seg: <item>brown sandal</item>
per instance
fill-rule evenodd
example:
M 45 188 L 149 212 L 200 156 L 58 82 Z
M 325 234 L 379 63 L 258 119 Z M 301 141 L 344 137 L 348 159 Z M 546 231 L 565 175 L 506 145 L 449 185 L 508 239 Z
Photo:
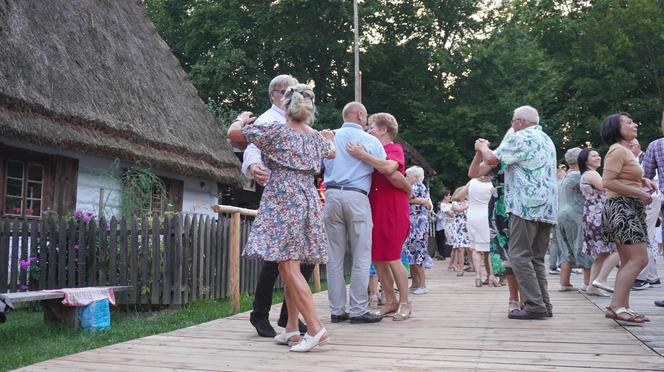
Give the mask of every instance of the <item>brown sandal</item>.
M 643 315 L 637 314 L 629 309 L 622 307 L 615 310 L 608 306 L 605 315 L 605 317 L 621 322 L 626 322 L 640 324 L 645 323 L 647 320 Z

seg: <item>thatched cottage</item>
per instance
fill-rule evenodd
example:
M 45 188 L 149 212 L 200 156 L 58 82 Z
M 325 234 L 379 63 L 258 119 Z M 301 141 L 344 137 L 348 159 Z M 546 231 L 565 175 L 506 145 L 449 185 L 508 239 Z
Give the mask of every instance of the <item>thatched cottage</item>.
M 163 181 L 168 194 L 154 196 L 149 208 L 160 211 L 168 201 L 175 210 L 192 213 L 210 213 L 209 205 L 217 202 L 221 184 L 235 184 L 240 178 L 239 163 L 217 128 L 216 123 L 165 42 L 160 38 L 139 0 L 69 0 L 65 1 L 7 0 L 0 3 L 0 208 L 3 216 L 38 218 L 46 208 L 66 212 L 77 209 L 98 214 L 102 205 L 105 216 L 119 213 L 123 186 L 121 174 L 137 164 L 147 167 Z

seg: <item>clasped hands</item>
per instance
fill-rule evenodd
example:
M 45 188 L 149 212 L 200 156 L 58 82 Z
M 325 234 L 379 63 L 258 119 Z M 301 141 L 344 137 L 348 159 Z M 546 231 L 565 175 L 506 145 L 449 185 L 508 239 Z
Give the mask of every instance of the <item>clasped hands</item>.
M 491 143 L 487 140 L 482 138 L 478 138 L 475 142 L 474 146 L 474 150 L 476 151 L 480 151 L 483 147 L 489 148 L 490 144 Z

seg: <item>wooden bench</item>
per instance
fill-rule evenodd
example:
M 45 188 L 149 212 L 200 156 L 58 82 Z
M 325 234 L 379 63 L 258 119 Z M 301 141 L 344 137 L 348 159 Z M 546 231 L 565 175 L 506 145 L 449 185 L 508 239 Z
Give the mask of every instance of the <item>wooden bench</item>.
M 79 318 L 79 307 L 73 306 L 65 306 L 62 302 L 65 296 L 63 293 L 44 291 L 29 291 L 27 292 L 21 292 L 0 294 L 0 298 L 4 298 L 10 300 L 13 304 L 40 301 L 43 307 L 44 317 L 44 322 L 48 324 L 51 323 L 57 323 L 64 324 L 69 327 L 75 329 L 79 329 L 80 325 Z M 129 290 L 133 288 L 132 286 L 110 286 L 108 287 L 96 287 L 99 288 L 111 288 L 115 293 Z

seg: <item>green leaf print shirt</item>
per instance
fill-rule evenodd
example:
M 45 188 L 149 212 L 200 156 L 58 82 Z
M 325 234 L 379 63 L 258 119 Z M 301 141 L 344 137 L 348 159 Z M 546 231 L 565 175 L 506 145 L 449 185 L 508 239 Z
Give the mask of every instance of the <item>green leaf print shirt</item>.
M 555 147 L 552 141 L 543 131 L 541 126 L 536 125 L 516 132 L 505 141 L 494 151 L 494 155 L 507 166 L 505 174 L 505 204 L 507 212 L 520 217 L 526 220 L 556 224 L 558 210 L 558 187 L 556 179 L 556 164 L 557 160 Z

